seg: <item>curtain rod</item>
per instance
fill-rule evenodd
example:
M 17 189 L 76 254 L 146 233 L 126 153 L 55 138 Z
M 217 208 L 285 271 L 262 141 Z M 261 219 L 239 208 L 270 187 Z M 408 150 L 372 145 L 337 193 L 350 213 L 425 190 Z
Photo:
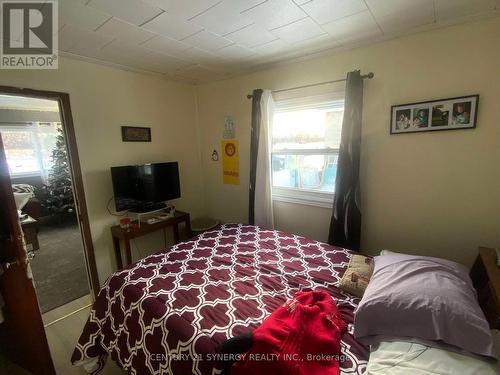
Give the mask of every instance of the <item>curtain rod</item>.
M 276 93 L 281 92 L 305 88 L 318 86 L 322 85 L 335 83 L 342 82 L 347 80 L 345 77 L 344 79 L 340 79 L 329 81 L 300 86 L 283 89 L 273 90 L 272 93 Z M 374 77 L 374 73 L 372 72 L 367 73 L 369 74 L 361 75 L 361 78 L 366 79 L 364 78 L 371 79 Z M 249 99 L 253 98 L 253 94 L 248 94 L 247 97 Z

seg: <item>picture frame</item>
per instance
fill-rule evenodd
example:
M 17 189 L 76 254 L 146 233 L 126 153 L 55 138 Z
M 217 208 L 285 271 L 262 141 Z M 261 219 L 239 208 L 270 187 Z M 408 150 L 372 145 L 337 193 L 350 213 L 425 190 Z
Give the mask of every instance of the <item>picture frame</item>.
M 141 127 L 121 126 L 122 142 L 151 142 L 151 128 L 147 127 Z
M 391 106 L 390 134 L 398 134 L 445 130 L 474 129 L 476 126 L 479 99 L 479 95 L 473 95 L 403 104 Z

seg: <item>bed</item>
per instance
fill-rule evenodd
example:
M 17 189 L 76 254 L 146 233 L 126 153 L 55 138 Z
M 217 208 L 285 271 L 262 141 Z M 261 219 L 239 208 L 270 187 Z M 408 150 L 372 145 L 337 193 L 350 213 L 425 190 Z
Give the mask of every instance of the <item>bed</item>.
M 230 338 L 254 330 L 269 315 L 299 290 L 324 289 L 336 300 L 342 317 L 349 325 L 342 337 L 340 362 L 341 374 L 364 374 L 367 365 L 368 349 L 353 338 L 353 312 L 360 299 L 339 290 L 338 285 L 352 254 L 347 250 L 299 236 L 242 224 L 226 224 L 150 256 L 111 276 L 99 293 L 72 357 L 73 364 L 82 366 L 90 373 L 100 373 L 108 356 L 131 374 L 198 374 L 202 375 L 219 373 L 221 365 L 214 356 L 219 345 Z

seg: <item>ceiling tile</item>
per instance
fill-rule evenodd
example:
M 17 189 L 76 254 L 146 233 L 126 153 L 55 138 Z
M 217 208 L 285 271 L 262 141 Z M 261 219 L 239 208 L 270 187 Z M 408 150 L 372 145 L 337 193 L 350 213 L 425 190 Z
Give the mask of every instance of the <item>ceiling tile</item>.
M 365 0 L 377 22 L 385 33 L 391 33 L 430 23 L 435 22 L 434 7 L 433 0 L 421 0 L 417 2 L 414 0 Z
M 500 8 L 500 0 L 141 0 L 60 0 L 60 11 L 59 48 L 64 51 L 136 69 L 158 73 L 190 81 L 207 81 L 234 74 L 242 73 L 256 66 L 267 66 L 275 63 L 318 53 L 332 52 L 364 43 L 380 40 L 383 35 L 399 35 L 435 23 L 436 27 L 462 21 L 469 15 L 482 15 L 494 14 L 493 8 Z
M 143 67 L 149 70 L 155 71 L 163 73 L 172 72 L 177 70 L 183 67 L 191 65 L 186 61 L 168 55 L 155 52 L 149 52 L 144 55 L 141 60 Z
M 300 42 L 293 45 L 294 49 L 290 49 L 290 52 L 298 52 L 303 53 L 307 51 L 308 53 L 312 53 L 316 52 L 330 49 L 338 47 L 342 44 L 334 37 L 327 33 L 323 34 L 323 35 Z
M 365 2 L 362 0 L 313 0 L 300 6 L 301 8 L 317 22 L 321 24 L 327 23 L 353 14 L 358 13 L 367 9 Z
M 68 52 L 76 54 L 82 56 L 88 56 L 93 57 L 97 53 L 99 53 L 100 49 L 107 43 L 109 43 L 109 41 L 94 37 L 95 38 L 87 38 L 79 42 L 71 48 Z
M 225 5 L 230 7 L 238 12 L 248 9 L 268 0 L 142 0 L 152 5 L 160 8 L 170 13 L 183 16 L 187 20 L 195 15 L 199 15 L 215 6 L 225 3 Z M 74 0 L 77 1 L 86 1 L 84 0 Z
M 180 69 L 173 74 L 175 76 L 186 78 L 195 82 L 209 81 L 212 80 L 222 78 L 223 74 L 219 72 L 209 68 L 202 65 L 192 65 L 182 69 Z
M 113 38 L 108 36 L 104 36 L 97 33 L 96 32 L 83 29 L 69 25 L 65 25 L 59 32 L 59 49 L 65 51 L 84 56 L 94 56 L 102 47 L 111 42 Z
M 437 21 L 477 14 L 483 12 L 494 9 L 495 5 L 494 1 L 490 0 L 435 0 L 435 4 L 436 14 Z
M 182 59 L 189 61 L 195 64 L 202 64 L 207 65 L 220 63 L 222 60 L 220 56 L 215 54 L 196 47 L 192 47 L 192 48 L 185 50 L 173 53 L 173 51 L 171 54 Z
M 304 54 L 313 54 L 321 52 L 322 53 L 328 51 L 332 51 L 342 46 L 342 42 L 333 37 L 328 34 L 326 34 L 312 40 L 308 40 L 307 43 L 299 43 L 300 49 L 295 48 L 290 52 L 294 52 L 300 51 L 303 57 Z
M 143 28 L 157 33 L 165 36 L 180 40 L 198 32 L 204 28 L 192 22 L 184 21 L 179 18 L 168 13 L 164 12 L 157 17 L 143 25 Z
M 234 42 L 249 48 L 267 43 L 277 39 L 277 36 L 270 32 L 262 26 L 255 24 L 253 24 L 248 26 L 227 35 L 225 36 Z
M 173 53 L 186 50 L 192 47 L 182 42 L 178 41 L 174 39 L 159 35 L 158 35 L 148 40 L 142 44 L 143 47 L 160 52 L 167 53 Z
M 360 13 L 350 16 L 322 25 L 322 28 L 338 41 L 347 42 L 354 42 L 365 39 L 380 36 L 381 32 L 369 11 L 365 11 Z
M 222 64 L 217 65 L 217 69 L 226 74 L 230 75 L 234 75 L 242 72 L 256 65 L 256 54 L 255 56 L 244 61 L 231 61 L 225 60 Z M 258 59 L 260 62 L 264 61 L 265 57 L 259 56 Z
M 251 19 L 241 14 L 242 5 L 230 0 L 228 1 L 223 1 L 201 14 L 190 20 L 195 23 L 203 26 L 209 30 L 221 35 L 225 35 L 234 31 L 240 29 L 253 23 Z
M 116 40 L 107 45 L 96 53 L 95 58 L 113 63 L 122 65 L 146 71 L 163 74 L 175 71 L 185 66 L 189 65 L 189 63 L 171 56 L 148 50 L 140 46 Z
M 76 0 L 67 0 L 59 2 L 59 27 L 68 24 L 90 30 L 94 30 L 111 17 L 109 14 L 100 11 L 94 8 L 85 6 L 80 2 Z
M 277 35 L 281 39 L 289 43 L 294 43 L 298 42 L 319 36 L 326 33 L 310 18 L 306 18 L 290 24 L 273 30 L 273 33 Z
M 158 7 L 155 7 L 140 0 L 90 0 L 88 5 L 110 14 L 116 17 L 134 24 L 136 25 L 140 25 L 156 16 L 162 12 Z
M 320 36 L 316 37 L 300 42 L 289 45 L 282 46 L 278 53 L 267 54 L 259 49 L 255 48 L 253 49 L 261 54 L 265 54 L 265 60 L 261 61 L 268 63 L 283 61 L 307 55 L 334 49 L 340 46 L 340 43 L 334 38 L 328 34 L 323 34 Z
M 131 44 L 139 44 L 144 42 L 154 37 L 157 34 L 155 34 L 137 26 L 115 18 L 112 18 L 107 22 L 96 30 L 96 32 L 103 35 L 107 35 L 127 42 Z
M 207 30 L 203 30 L 186 38 L 181 41 L 185 43 L 209 51 L 217 50 L 233 43 L 231 40 L 225 38 L 211 32 Z
M 203 12 L 212 7 L 222 0 L 145 0 L 151 2 L 162 9 L 173 15 L 178 16 L 183 20 L 187 20 Z
M 223 4 L 224 3 L 232 4 L 231 5 L 235 11 L 240 12 L 242 12 L 249 9 L 268 1 L 269 0 L 222 0 Z
M 252 48 L 254 51 L 262 55 L 268 55 L 278 53 L 290 47 L 289 44 L 282 40 L 278 38 L 278 39 L 272 41 Z
M 133 68 L 150 71 L 158 73 L 162 73 L 157 68 L 153 69 L 145 64 L 146 57 L 150 52 L 139 46 L 129 44 L 116 40 L 107 45 L 96 53 L 94 57 L 105 61 L 126 66 Z
M 65 25 L 59 30 L 58 35 L 58 46 L 59 50 L 64 51 L 69 51 L 78 41 L 80 37 L 80 36 L 74 29 L 68 25 Z
M 219 55 L 222 59 L 227 60 L 243 60 L 252 56 L 256 54 L 255 52 L 251 50 L 237 44 L 234 44 L 223 48 L 217 51 L 217 55 Z
M 306 17 L 307 15 L 291 0 L 269 0 L 247 10 L 243 11 L 242 14 L 250 18 L 256 23 L 261 25 L 269 29 L 280 27 Z

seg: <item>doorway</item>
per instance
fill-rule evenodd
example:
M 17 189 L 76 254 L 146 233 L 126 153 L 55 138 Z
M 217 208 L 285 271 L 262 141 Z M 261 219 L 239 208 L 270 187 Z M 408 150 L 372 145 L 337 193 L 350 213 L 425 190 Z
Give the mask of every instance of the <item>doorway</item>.
M 43 315 L 90 293 L 83 249 L 83 245 L 76 214 L 70 166 L 58 102 L 54 100 L 22 97 L 7 95 L 0 95 L 0 130 L 8 163 L 13 192 L 27 248 L 31 258 L 31 267 L 40 309 Z
M 26 251 L 40 312 L 57 372 L 62 373 L 57 365 L 58 359 L 69 363 L 69 358 L 60 358 L 60 342 L 50 343 L 55 331 L 67 322 L 83 319 L 99 288 L 98 280 L 83 187 L 68 94 L 6 87 L 0 87 L 0 131 L 6 156 L 11 185 Z

